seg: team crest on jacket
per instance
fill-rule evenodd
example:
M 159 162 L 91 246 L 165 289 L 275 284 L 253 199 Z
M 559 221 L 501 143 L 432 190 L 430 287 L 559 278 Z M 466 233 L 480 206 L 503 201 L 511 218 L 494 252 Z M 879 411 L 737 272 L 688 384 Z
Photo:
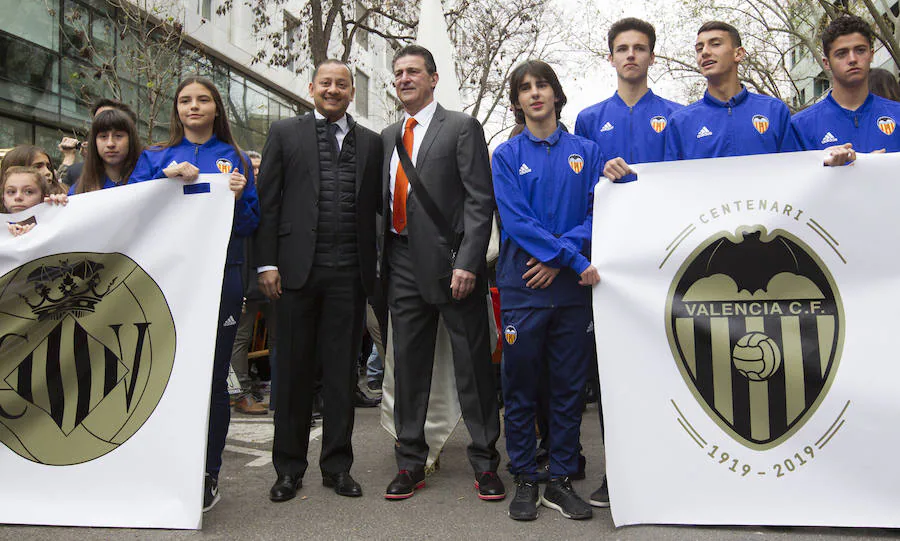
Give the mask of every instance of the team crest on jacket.
M 667 119 L 663 116 L 655 116 L 651 118 L 650 123 L 652 128 L 656 133 L 660 133 L 664 131 L 667 125 Z
M 140 430 L 160 402 L 173 368 L 176 338 L 174 322 L 165 297 L 156 282 L 130 258 L 120 253 L 63 253 L 33 260 L 0 277 L 0 443 L 27 460 L 46 465 L 63 466 L 88 462 L 115 450 Z
M 778 446 L 803 426 L 824 399 L 834 379 L 841 356 L 845 323 L 841 299 L 834 280 L 819 256 L 800 239 L 782 229 L 769 233 L 763 226 L 755 225 L 717 233 L 700 244 L 682 265 L 674 277 L 666 301 L 666 329 L 673 356 L 686 384 L 710 418 L 739 443 L 753 450 L 765 450 Z
M 583 157 L 577 154 L 573 154 L 568 157 L 568 162 L 572 170 L 577 174 L 581 172 L 584 166 L 584 161 Z
M 766 116 L 762 115 L 754 115 L 751 119 L 755 129 L 761 134 L 765 134 L 768 129 L 770 124 L 769 120 Z
M 896 127 L 896 124 L 893 118 L 888 116 L 882 116 L 877 119 L 877 126 L 883 133 L 887 135 L 891 135 L 894 131 Z
M 221 158 L 216 161 L 216 166 L 221 173 L 229 173 L 233 170 L 233 165 L 231 161 L 225 158 Z
M 517 331 L 514 325 L 510 325 L 505 326 L 504 333 L 505 339 L 508 344 L 512 345 L 516 342 L 517 338 Z

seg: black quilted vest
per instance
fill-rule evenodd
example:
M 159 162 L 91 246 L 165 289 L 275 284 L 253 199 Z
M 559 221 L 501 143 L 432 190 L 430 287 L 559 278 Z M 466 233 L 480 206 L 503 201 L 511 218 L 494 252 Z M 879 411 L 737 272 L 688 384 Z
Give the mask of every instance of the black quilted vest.
M 356 150 L 354 130 L 351 128 L 343 141 L 339 156 L 334 155 L 324 122 L 316 121 L 320 166 L 320 180 L 318 204 L 318 218 L 316 244 L 313 265 L 324 267 L 358 267 L 356 208 Z

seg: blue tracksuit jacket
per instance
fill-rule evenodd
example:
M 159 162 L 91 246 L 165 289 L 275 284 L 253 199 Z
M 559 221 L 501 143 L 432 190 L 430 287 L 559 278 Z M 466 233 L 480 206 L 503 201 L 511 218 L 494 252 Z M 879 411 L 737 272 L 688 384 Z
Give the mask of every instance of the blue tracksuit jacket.
M 606 100 L 589 107 L 579 113 L 575 127 L 575 134 L 589 139 L 598 144 L 606 159 L 621 157 L 629 164 L 646 163 L 663 161 L 665 148 L 665 133 L 671 114 L 684 106 L 655 95 L 651 89 L 631 108 L 616 93 Z
M 666 161 L 788 152 L 800 150 L 790 123 L 790 112 L 786 105 L 775 98 L 749 92 L 745 89 L 725 103 L 706 93 L 702 99 L 673 113 L 666 131 L 666 142 L 665 157 Z
M 236 150 L 230 145 L 213 137 L 202 145 L 193 144 L 185 137 L 179 145 L 165 148 L 151 147 L 143 152 L 131 176 L 131 182 L 140 182 L 164 177 L 163 170 L 170 165 L 187 161 L 198 167 L 201 173 L 229 173 L 235 168 L 247 178 L 247 183 L 240 198 L 235 204 L 232 236 L 228 248 L 226 264 L 242 264 L 244 257 L 244 245 L 243 238 L 252 234 L 258 225 L 260 216 L 259 203 L 250 161 L 246 154 L 242 154 L 248 167 L 246 170 Z
M 864 103 L 854 111 L 845 109 L 838 104 L 829 93 L 823 100 L 794 115 L 791 121 L 802 149 L 807 150 L 825 149 L 832 146 L 852 143 L 854 149 L 860 152 L 870 152 L 884 148 L 888 152 L 900 152 L 900 133 L 897 129 L 897 123 L 900 119 L 900 104 L 870 93 Z
M 104 177 L 104 183 L 101 189 L 107 189 L 112 188 L 132 182 L 131 178 L 129 180 L 121 184 L 114 183 L 109 177 Z M 69 189 L 67 193 L 68 196 L 76 195 L 77 183 L 72 185 Z
M 538 139 L 526 129 L 522 134 L 501 144 L 493 154 L 492 165 L 495 196 L 501 220 L 501 247 L 498 265 L 497 281 L 504 310 L 526 307 L 548 307 L 581 305 L 590 302 L 590 289 L 578 285 L 579 276 L 590 264 L 588 257 L 591 237 L 593 190 L 600 177 L 604 159 L 598 146 L 592 141 L 566 132 L 560 128 L 544 141 Z M 547 289 L 528 289 L 522 276 L 529 268 L 526 263 L 531 256 L 548 265 L 563 269 Z

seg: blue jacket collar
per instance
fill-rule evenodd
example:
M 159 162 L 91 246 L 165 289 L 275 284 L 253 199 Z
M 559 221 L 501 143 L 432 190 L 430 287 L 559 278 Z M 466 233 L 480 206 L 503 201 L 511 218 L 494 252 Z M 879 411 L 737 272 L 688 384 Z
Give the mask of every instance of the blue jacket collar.
M 219 143 L 219 141 L 214 133 L 210 139 L 201 145 L 199 146 L 202 148 L 206 148 L 211 147 Z M 179 146 L 197 146 L 190 141 L 189 141 L 185 136 Z
M 739 105 L 749 97 L 749 92 L 742 84 L 742 90 L 736 95 L 726 102 L 724 102 L 712 96 L 708 90 L 704 93 L 704 97 L 703 99 L 707 104 L 723 108 L 732 108 Z
M 556 144 L 560 138 L 561 135 L 564 130 L 558 123 L 557 128 L 552 134 L 545 139 L 540 139 L 533 135 L 527 127 L 527 125 L 523 131 L 523 134 L 533 142 L 536 143 L 540 143 L 545 142 L 551 146 Z
M 871 107 L 874 100 L 874 95 L 870 92 L 862 105 L 855 110 L 849 110 L 840 105 L 833 97 L 830 90 L 824 100 L 842 112 L 849 116 L 866 113 Z
M 639 105 L 643 104 L 651 100 L 655 96 L 651 89 L 648 88 L 647 92 L 641 97 L 635 105 L 635 107 Z M 619 105 L 625 107 L 629 107 L 620 96 L 617 90 L 613 96 L 614 101 Z

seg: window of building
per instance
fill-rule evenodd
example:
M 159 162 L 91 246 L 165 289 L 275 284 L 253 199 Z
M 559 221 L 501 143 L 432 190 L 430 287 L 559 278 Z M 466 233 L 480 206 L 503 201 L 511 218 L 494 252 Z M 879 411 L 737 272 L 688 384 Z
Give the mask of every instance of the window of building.
M 385 103 L 387 104 L 386 111 L 386 119 L 388 123 L 392 123 L 400 121 L 403 117 L 403 112 L 402 105 L 395 95 L 388 91 L 386 94 L 386 98 Z
M 355 74 L 355 96 L 354 101 L 357 114 L 362 117 L 368 117 L 369 113 L 369 77 L 359 70 L 357 70 Z
M 35 129 L 34 144 L 46 150 L 53 162 L 53 167 L 58 167 L 62 158 L 62 152 L 58 149 L 58 145 L 63 135 L 72 135 L 66 134 L 61 130 L 37 125 Z
M 142 46 L 139 40 L 128 34 L 121 36 L 116 30 L 115 10 L 109 0 L 33 0 L 22 3 L 15 0 L 0 0 L 0 9 L 4 8 L 5 18 L 0 21 L 0 94 L 0 148 L 7 143 L 37 143 L 48 147 L 54 153 L 61 133 L 82 133 L 89 124 L 89 107 L 98 97 L 117 97 L 132 106 L 139 118 L 139 132 L 146 140 L 153 115 L 152 143 L 168 138 L 168 119 L 179 75 L 198 74 L 211 78 L 223 96 L 236 139 L 247 148 L 261 148 L 270 123 L 281 118 L 291 118 L 301 107 L 299 103 L 186 43 L 181 50 L 174 52 L 177 66 L 171 87 L 157 81 L 155 87 L 162 93 L 151 110 L 147 77 L 128 68 L 129 51 Z M 106 64 L 119 75 L 114 86 L 97 66 Z M 188 3 L 200 12 L 209 5 L 210 16 L 215 12 L 212 1 L 199 0 Z M 17 16 L 29 14 L 23 21 L 15 22 Z M 55 10 L 56 16 L 50 16 L 48 9 Z
M 210 19 L 212 14 L 212 0 L 200 0 L 200 15 L 205 19 Z
M 367 50 L 369 45 L 369 37 L 368 32 L 359 27 L 355 33 L 357 43 L 362 49 Z M 355 4 L 355 14 L 356 20 L 362 23 L 366 23 L 367 18 L 366 15 L 367 9 L 361 2 L 357 0 Z
M 830 82 L 827 76 L 823 71 L 814 79 L 813 92 L 813 99 L 817 99 L 828 91 L 829 88 L 831 87 Z
M 385 67 L 392 72 L 393 70 L 393 57 L 396 52 L 399 48 L 395 43 L 389 40 L 385 40 Z
M 4 117 L 0 117 L 0 148 L 10 148 L 19 144 L 30 143 L 32 140 L 32 126 L 28 123 Z
M 0 11 L 3 15 L 0 19 L 0 29 L 14 35 L 52 50 L 58 50 L 58 25 L 57 18 L 50 13 L 45 2 L 41 1 L 0 0 Z
M 284 51 L 286 58 L 285 67 L 292 73 L 296 73 L 295 59 L 295 42 L 299 39 L 300 21 L 285 10 L 283 13 L 284 20 L 283 43 Z

